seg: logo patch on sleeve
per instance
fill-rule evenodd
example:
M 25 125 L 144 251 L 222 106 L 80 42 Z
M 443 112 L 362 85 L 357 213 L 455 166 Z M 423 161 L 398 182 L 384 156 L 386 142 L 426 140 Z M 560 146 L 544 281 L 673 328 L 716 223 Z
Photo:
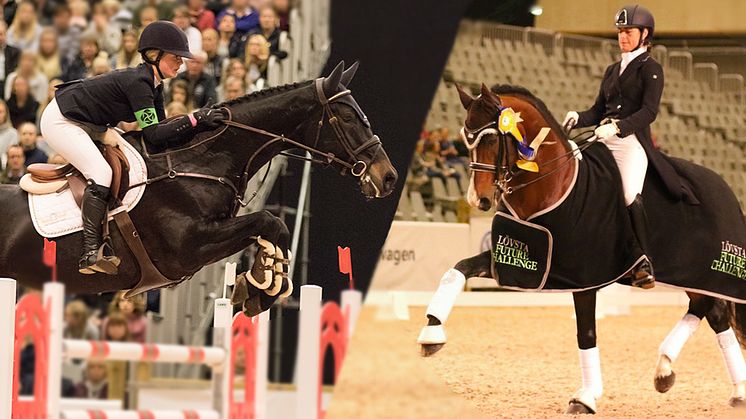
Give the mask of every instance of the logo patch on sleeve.
M 135 116 L 139 126 L 142 129 L 149 126 L 159 123 L 155 108 L 151 107 L 152 108 L 146 108 L 135 112 Z

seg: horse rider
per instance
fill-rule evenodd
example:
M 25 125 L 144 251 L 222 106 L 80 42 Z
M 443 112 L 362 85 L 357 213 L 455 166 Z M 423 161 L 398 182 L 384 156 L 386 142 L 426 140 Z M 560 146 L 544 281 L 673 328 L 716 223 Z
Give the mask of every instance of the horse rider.
M 173 22 L 157 21 L 148 25 L 141 34 L 138 49 L 144 62 L 137 67 L 117 70 L 91 78 L 72 81 L 59 86 L 53 99 L 44 110 L 40 123 L 43 136 L 51 148 L 61 155 L 85 176 L 87 183 L 82 201 L 83 237 L 82 253 L 79 262 L 79 271 L 84 274 L 99 272 L 115 275 L 120 261 L 102 238 L 103 222 L 106 216 L 113 171 L 89 135 L 90 130 L 104 131 L 106 127 L 115 127 L 120 121 L 131 122 L 136 121 L 146 142 L 154 148 L 162 149 L 168 146 L 176 146 L 191 138 L 195 133 L 217 127 L 227 116 L 219 109 L 203 108 L 192 113 L 161 122 L 165 119 L 163 89 L 163 81 L 175 76 L 184 59 L 192 59 L 185 34 Z
M 621 174 L 624 198 L 636 238 L 642 251 L 649 257 L 647 222 L 641 194 L 649 160 L 668 186 L 671 178 L 676 176 L 671 166 L 653 146 L 650 124 L 656 119 L 664 86 L 663 67 L 648 53 L 655 28 L 654 16 L 640 4 L 622 7 L 615 16 L 615 23 L 618 33 L 618 43 L 621 50 L 621 61 L 614 63 L 606 69 L 598 95 L 593 106 L 584 112 L 568 111 L 563 124 L 566 128 L 596 126 L 595 137 L 607 146 L 612 153 Z M 645 259 L 632 269 L 632 285 L 644 288 L 652 288 L 655 283 L 653 268 L 649 260 Z M 669 190 L 676 190 L 676 186 L 669 186 Z

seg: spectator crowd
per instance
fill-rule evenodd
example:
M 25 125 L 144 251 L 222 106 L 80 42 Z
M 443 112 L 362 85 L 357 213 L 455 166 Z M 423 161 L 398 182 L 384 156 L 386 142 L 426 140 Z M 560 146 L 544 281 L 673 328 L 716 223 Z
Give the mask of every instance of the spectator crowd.
M 195 59 L 187 61 L 176 78 L 166 85 L 166 116 L 185 114 L 195 109 L 266 88 L 267 70 L 270 56 L 280 60 L 287 57 L 287 52 L 280 50 L 280 37 L 289 30 L 290 0 L 21 0 L 6 0 L 1 2 L 3 14 L 0 24 L 0 85 L 3 89 L 3 96 L 0 100 L 0 183 L 17 183 L 29 164 L 43 162 L 66 163 L 58 156 L 54 155 L 39 134 L 38 122 L 45 107 L 52 99 L 59 84 L 138 65 L 143 61 L 137 50 L 139 36 L 145 26 L 157 20 L 169 20 L 184 31 Z M 120 126 L 126 130 L 136 129 L 134 124 Z

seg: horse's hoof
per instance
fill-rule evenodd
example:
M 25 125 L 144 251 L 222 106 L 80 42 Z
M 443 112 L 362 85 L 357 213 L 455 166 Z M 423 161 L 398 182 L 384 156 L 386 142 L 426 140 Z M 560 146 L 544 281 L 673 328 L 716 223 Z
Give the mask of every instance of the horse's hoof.
M 673 371 L 667 376 L 656 376 L 654 380 L 654 385 L 656 390 L 661 393 L 665 393 L 672 388 L 675 382 L 676 375 Z
M 728 403 L 730 407 L 742 409 L 746 408 L 746 399 L 742 398 L 731 397 Z
M 441 344 L 422 344 L 421 347 L 421 355 L 424 357 L 428 357 L 433 355 L 441 349 L 444 345 L 444 343 L 439 343 Z
M 595 413 L 584 404 L 580 402 L 574 400 L 569 402 L 569 405 L 565 413 L 574 415 L 585 414 L 593 414 Z

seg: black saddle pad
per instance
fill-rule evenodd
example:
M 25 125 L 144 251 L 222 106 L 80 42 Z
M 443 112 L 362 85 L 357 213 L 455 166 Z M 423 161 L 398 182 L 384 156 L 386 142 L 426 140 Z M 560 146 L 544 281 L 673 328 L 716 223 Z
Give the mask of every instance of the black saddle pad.
M 549 264 L 551 260 L 552 242 L 552 236 L 548 229 L 536 224 L 517 219 L 506 213 L 499 212 L 493 217 L 492 230 L 492 272 L 493 276 L 501 287 L 528 290 L 540 290 L 544 287 L 549 271 Z

